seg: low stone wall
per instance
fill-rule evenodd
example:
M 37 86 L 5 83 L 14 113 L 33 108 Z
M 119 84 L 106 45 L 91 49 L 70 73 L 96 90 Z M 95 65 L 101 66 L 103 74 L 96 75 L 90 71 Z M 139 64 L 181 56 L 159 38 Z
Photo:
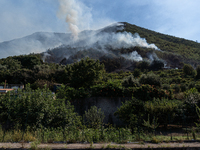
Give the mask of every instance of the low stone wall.
M 82 116 L 85 112 L 86 111 L 92 107 L 90 106 L 96 106 L 97 108 L 101 108 L 101 109 L 104 113 L 105 116 L 104 121 L 105 124 L 109 124 L 108 123 L 119 126 L 123 125 L 124 123 L 115 116 L 114 117 L 114 112 L 116 112 L 118 107 L 119 108 L 122 104 L 122 102 L 126 102 L 124 101 L 129 99 L 127 98 L 116 98 L 98 97 L 94 97 L 90 98 L 84 99 L 79 99 L 72 102 L 75 108 L 75 111 L 79 113 L 78 114 Z

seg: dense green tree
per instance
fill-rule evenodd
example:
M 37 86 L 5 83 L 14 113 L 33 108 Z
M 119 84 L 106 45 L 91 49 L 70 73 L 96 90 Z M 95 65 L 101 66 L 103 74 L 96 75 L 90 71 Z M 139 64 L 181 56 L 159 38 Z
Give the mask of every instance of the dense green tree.
M 200 66 L 199 64 L 196 68 L 197 75 L 196 76 L 197 79 L 200 79 Z
M 200 94 L 196 88 L 192 88 L 185 92 L 185 97 L 184 101 L 185 107 L 186 112 L 185 110 L 185 115 L 189 117 L 186 118 L 191 119 L 190 121 L 193 121 L 197 119 L 198 117 L 196 113 L 196 104 L 199 108 L 200 104 Z
M 25 68 L 29 69 L 33 69 L 35 65 L 39 65 L 43 64 L 43 62 L 41 58 L 40 54 L 31 54 L 29 55 L 25 55 L 15 56 L 12 58 L 20 62 L 21 62 L 22 67 Z
M 118 108 L 118 110 L 113 114 L 115 115 L 120 119 L 126 123 L 126 124 L 131 125 L 129 126 L 133 129 L 134 127 L 142 125 L 142 117 L 144 114 L 144 102 L 142 102 L 142 101 L 135 98 L 130 99 L 132 100 L 125 101 L 125 104 L 124 102 L 120 108 Z
M 160 77 L 157 75 L 153 73 L 149 73 L 147 74 L 148 75 L 144 74 L 140 77 L 139 82 L 142 84 L 146 84 L 158 86 L 160 87 L 161 85 Z
M 164 124 L 166 128 L 166 125 L 172 122 L 174 118 L 180 107 L 181 106 L 183 106 L 183 103 L 181 101 L 175 100 L 169 100 L 164 98 L 160 99 L 158 98 L 154 98 L 153 101 L 149 101 L 145 102 L 144 106 L 146 113 L 151 115 L 152 119 L 153 117 L 158 118 L 158 122 Z
M 164 68 L 164 62 L 161 60 L 153 60 L 153 61 L 150 66 L 151 70 L 160 70 Z
M 139 87 L 140 85 L 139 81 L 137 80 L 139 79 L 135 79 L 133 75 L 131 75 L 129 76 L 124 78 L 122 82 L 122 86 L 127 87 Z
M 5 66 L 7 70 L 8 69 L 12 71 L 14 70 L 14 71 L 19 69 L 23 66 L 21 66 L 21 62 L 12 58 L 13 57 L 9 57 L 5 59 L 3 59 L 0 61 L 1 67 L 2 65 L 5 69 Z
M 142 61 L 140 62 L 135 66 L 138 68 L 143 72 L 143 71 L 148 70 L 149 70 L 150 64 L 150 63 L 146 61 Z
M 86 124 L 90 127 L 95 128 L 99 128 L 103 125 L 103 121 L 105 117 L 104 113 L 102 112 L 100 108 L 99 109 L 95 106 L 93 106 L 89 109 L 87 110 L 89 111 L 85 111 L 84 117 L 85 117 Z
M 193 75 L 194 73 L 194 69 L 191 65 L 187 64 L 186 63 L 183 67 L 183 73 L 186 75 Z
M 0 119 L 1 123 L 5 123 L 9 122 L 14 125 L 18 125 L 24 128 L 26 126 L 35 127 L 33 126 L 40 127 L 38 126 L 53 127 L 59 127 L 68 126 L 72 124 L 80 125 L 80 119 L 74 111 L 74 108 L 68 101 L 66 105 L 64 99 L 56 99 L 55 95 L 48 89 L 46 88 L 42 89 L 32 90 L 29 85 L 27 85 L 25 91 L 19 90 L 16 92 L 10 92 L 0 97 Z
M 139 77 L 141 74 L 141 73 L 140 69 L 136 68 L 135 68 L 133 72 L 133 76 L 135 77 Z
M 83 87 L 89 87 L 95 83 L 97 81 L 102 78 L 102 74 L 103 74 L 105 70 L 104 69 L 104 65 L 99 63 L 98 59 L 97 61 L 96 61 L 92 59 L 87 58 L 85 59 L 81 59 L 80 61 L 68 66 L 66 70 L 67 70 L 67 73 L 68 81 L 65 81 L 71 84 L 69 85 L 76 88 Z

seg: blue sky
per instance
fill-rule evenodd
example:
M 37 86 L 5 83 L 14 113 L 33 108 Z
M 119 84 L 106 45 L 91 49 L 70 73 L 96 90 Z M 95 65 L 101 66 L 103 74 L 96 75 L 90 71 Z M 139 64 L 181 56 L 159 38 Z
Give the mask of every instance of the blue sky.
M 75 0 L 75 3 L 79 6 L 81 10 L 81 14 L 78 19 L 78 26 L 80 30 L 89 29 L 98 29 L 115 22 L 127 22 L 152 30 L 163 33 L 196 41 L 197 39 L 200 43 L 200 10 L 199 8 L 200 4 L 200 0 Z M 64 17 L 58 17 L 59 4 L 59 0 L 0 0 L 0 42 L 22 37 L 33 33 L 41 31 L 48 32 L 69 32 L 68 25 L 65 21 Z

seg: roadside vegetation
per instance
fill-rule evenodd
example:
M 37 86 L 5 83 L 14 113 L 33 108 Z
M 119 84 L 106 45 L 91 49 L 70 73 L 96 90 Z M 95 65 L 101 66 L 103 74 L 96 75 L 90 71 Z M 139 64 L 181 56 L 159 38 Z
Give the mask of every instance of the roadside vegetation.
M 169 128 L 173 126 L 177 126 L 183 131 L 183 135 L 174 135 L 172 140 L 199 139 L 198 132 L 199 114 L 200 100 L 200 90 L 199 65 L 195 70 L 191 65 L 185 64 L 182 69 L 164 69 L 156 70 L 149 67 L 143 62 L 139 63 L 137 68 L 132 71 L 126 72 L 122 71 L 110 73 L 106 72 L 104 65 L 98 61 L 87 58 L 73 64 L 65 66 L 56 64 L 48 64 L 44 63 L 40 60 L 38 55 L 29 55 L 25 56 L 16 56 L 1 60 L 1 83 L 6 79 L 10 83 L 22 83 L 26 84 L 25 90 L 19 90 L 0 95 L 0 118 L 1 126 L 0 130 L 1 134 L 0 139 L 1 142 L 33 141 L 37 140 L 41 142 L 54 142 L 58 141 L 69 142 L 114 142 L 121 143 L 140 140 L 159 142 L 172 139 Z M 124 122 L 124 126 L 119 126 L 103 123 L 104 113 L 95 106 L 90 108 L 82 117 L 76 113 L 71 102 L 76 99 L 90 98 L 91 97 L 125 97 L 129 99 L 115 112 L 115 115 Z M 61 87 L 53 95 L 51 90 L 54 82 L 63 83 Z M 166 137 L 159 133 L 160 130 L 170 133 Z M 31 63 L 33 65 L 27 68 L 27 63 Z
M 65 65 L 52 63 L 44 63 L 40 54 L 34 54 L 17 56 L 0 59 L 0 84 L 7 84 L 25 84 L 25 89 L 6 93 L 0 95 L 0 142 L 16 142 L 25 141 L 46 142 L 50 143 L 57 142 L 66 142 L 70 143 L 81 142 L 109 142 L 124 143 L 136 141 L 151 141 L 156 143 L 173 140 L 177 141 L 190 140 L 200 140 L 199 130 L 200 124 L 199 120 L 200 109 L 200 61 L 200 44 L 196 42 L 161 34 L 126 23 L 125 31 L 134 33 L 137 32 L 142 38 L 145 37 L 148 43 L 154 43 L 161 51 L 137 47 L 119 50 L 118 53 L 125 54 L 137 51 L 144 59 L 139 62 L 131 61 L 124 58 L 112 58 L 104 56 L 99 60 L 95 60 L 88 58 L 81 59 L 72 64 Z M 103 122 L 105 115 L 103 111 L 95 106 L 91 106 L 83 115 L 79 115 L 75 110 L 72 104 L 76 99 L 85 99 L 93 97 L 124 98 L 127 99 L 114 114 L 124 123 L 123 127 L 112 124 L 104 124 Z M 61 86 L 55 91 L 54 84 L 61 84 Z M 75 58 L 81 57 L 84 52 L 80 51 Z M 153 55 L 154 60 L 149 60 L 147 54 Z

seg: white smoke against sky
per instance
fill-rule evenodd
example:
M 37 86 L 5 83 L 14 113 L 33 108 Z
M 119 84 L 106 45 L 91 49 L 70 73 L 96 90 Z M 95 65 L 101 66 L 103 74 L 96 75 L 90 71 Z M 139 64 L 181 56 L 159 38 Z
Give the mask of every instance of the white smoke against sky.
M 102 29 L 96 30 L 89 30 L 83 31 L 79 33 L 79 38 L 75 41 L 69 40 L 66 45 L 66 52 L 62 51 L 55 52 L 57 57 L 64 57 L 68 59 L 71 56 L 75 55 L 78 51 L 87 50 L 93 50 L 93 52 L 98 52 L 99 56 L 100 57 L 106 54 L 111 54 L 112 56 L 123 57 L 129 60 L 140 61 L 144 60 L 143 59 L 136 51 L 131 52 L 133 53 L 124 54 L 120 54 L 118 51 L 121 49 L 127 49 L 136 47 L 141 47 L 150 48 L 155 50 L 159 50 L 159 48 L 154 44 L 148 44 L 146 40 L 145 39 L 140 37 L 139 34 L 135 33 L 136 34 L 129 33 L 125 31 L 123 33 L 123 29 L 125 28 L 123 23 L 116 23 Z M 122 32 L 117 32 L 117 31 L 121 31 Z
M 58 17 L 63 18 L 64 18 L 66 22 L 68 25 L 68 30 L 72 33 L 73 39 L 68 41 L 68 47 L 72 48 L 76 48 L 76 51 L 79 51 L 92 48 L 93 49 L 104 52 L 105 53 L 112 53 L 110 49 L 114 50 L 118 50 L 122 48 L 131 48 L 136 46 L 141 47 L 149 48 L 157 50 L 159 50 L 159 48 L 154 44 L 148 44 L 146 40 L 145 39 L 140 37 L 137 33 L 134 34 L 126 32 L 123 32 L 123 30 L 125 27 L 123 23 L 116 23 L 99 30 L 89 31 L 84 31 L 82 30 L 90 29 L 90 24 L 93 20 L 92 19 L 91 9 L 86 6 L 78 0 L 58 0 L 60 6 L 59 9 L 58 13 Z M 121 56 L 131 60 L 141 61 L 143 59 L 142 58 L 136 51 L 129 54 L 121 55 Z M 70 56 L 64 56 L 67 58 Z
M 57 15 L 60 18 L 64 18 L 66 22 L 68 25 L 68 30 L 72 33 L 74 40 L 76 40 L 78 39 L 78 35 L 81 30 L 89 29 L 89 26 L 92 19 L 91 10 L 80 1 L 76 0 L 58 0 L 60 6 Z

